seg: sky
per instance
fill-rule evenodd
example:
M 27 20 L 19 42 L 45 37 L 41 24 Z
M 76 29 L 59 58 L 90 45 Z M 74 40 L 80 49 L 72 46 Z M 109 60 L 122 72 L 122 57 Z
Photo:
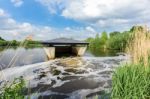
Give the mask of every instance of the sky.
M 30 35 L 36 40 L 47 40 L 55 38 L 64 37 L 72 38 L 77 39 L 84 39 L 88 37 L 94 37 L 98 32 L 99 34 L 104 31 L 110 32 L 115 31 L 120 31 L 129 30 L 132 26 L 137 25 L 150 25 L 150 0 L 0 0 L 0 36 L 7 40 L 11 40 L 15 39 L 18 40 L 22 40 L 26 38 L 26 37 Z

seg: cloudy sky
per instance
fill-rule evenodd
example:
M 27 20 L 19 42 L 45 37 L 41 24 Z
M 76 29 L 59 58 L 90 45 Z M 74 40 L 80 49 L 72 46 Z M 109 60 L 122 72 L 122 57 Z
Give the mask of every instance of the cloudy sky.
M 4 38 L 5 39 L 10 40 L 14 39 L 21 40 L 25 38 L 29 35 L 32 35 L 34 39 L 41 40 L 56 38 L 61 37 L 69 37 L 77 39 L 83 39 L 89 37 L 95 36 L 96 33 L 100 33 L 103 31 L 111 32 L 112 31 L 120 31 L 127 30 L 132 27 L 130 26 L 142 24 L 150 26 L 150 0 L 0 0 L 0 36 Z

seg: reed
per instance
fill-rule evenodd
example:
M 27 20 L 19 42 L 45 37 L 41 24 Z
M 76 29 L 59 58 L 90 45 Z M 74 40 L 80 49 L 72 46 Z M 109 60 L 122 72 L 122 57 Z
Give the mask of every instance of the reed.
M 127 54 L 128 52 L 131 56 L 131 62 L 117 68 L 113 75 L 112 80 L 112 92 L 111 97 L 114 99 L 150 99 L 150 68 L 149 59 L 150 53 L 149 55 L 150 46 L 150 42 L 149 33 L 146 27 L 136 27 L 131 35 L 132 36 L 130 40 L 129 39 L 129 44 L 127 48 Z
M 131 37 L 132 35 L 131 40 L 130 39 L 128 45 L 126 49 L 127 49 L 127 52 L 130 56 L 131 54 L 131 62 L 134 64 L 138 64 L 142 62 L 146 68 L 149 64 L 149 61 L 148 60 L 150 55 L 149 51 L 150 53 L 150 40 L 149 36 L 150 34 L 146 26 L 142 26 L 144 27 L 135 27 L 135 28 L 132 34 L 131 33 Z

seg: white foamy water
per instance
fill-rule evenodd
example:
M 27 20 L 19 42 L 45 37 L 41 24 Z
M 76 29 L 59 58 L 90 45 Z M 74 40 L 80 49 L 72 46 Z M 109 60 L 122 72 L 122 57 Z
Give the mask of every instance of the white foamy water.
M 5 69 L 1 71 L 0 72 L 1 78 L 1 82 L 4 81 L 11 81 L 15 78 L 18 77 L 23 76 L 26 81 L 27 85 L 27 87 L 31 90 L 30 92 L 32 99 L 43 99 L 48 97 L 53 99 L 53 97 L 56 99 L 64 99 L 62 98 L 76 99 L 91 98 L 97 94 L 100 96 L 104 94 L 104 92 L 109 92 L 111 89 L 111 77 L 114 70 L 117 67 L 122 63 L 128 60 L 128 56 L 118 56 L 116 57 L 97 57 L 99 58 L 93 57 L 86 57 L 78 58 L 80 57 L 73 58 L 57 59 L 42 63 L 41 63 L 30 65 L 20 67 L 16 67 Z M 3 83 L 1 83 L 2 87 Z

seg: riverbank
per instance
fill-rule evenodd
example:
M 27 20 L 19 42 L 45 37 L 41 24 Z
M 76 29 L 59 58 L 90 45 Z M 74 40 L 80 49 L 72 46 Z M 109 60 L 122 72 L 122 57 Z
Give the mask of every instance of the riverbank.
M 77 57 L 69 58 L 63 58 L 41 63 L 19 67 L 15 67 L 6 69 L 1 71 L 1 74 L 3 74 L 1 81 L 1 86 L 4 82 L 4 80 L 13 80 L 13 78 L 21 76 L 25 79 L 27 88 L 29 88 L 32 99 L 36 99 L 40 97 L 59 97 L 59 96 L 63 97 L 67 97 L 70 99 L 81 99 L 86 97 L 89 98 L 93 97 L 97 94 L 100 96 L 111 90 L 111 77 L 114 69 L 120 65 L 123 62 L 128 60 L 128 56 L 118 56 L 116 57 L 98 57 L 100 58 L 92 57 L 85 57 L 81 58 Z

